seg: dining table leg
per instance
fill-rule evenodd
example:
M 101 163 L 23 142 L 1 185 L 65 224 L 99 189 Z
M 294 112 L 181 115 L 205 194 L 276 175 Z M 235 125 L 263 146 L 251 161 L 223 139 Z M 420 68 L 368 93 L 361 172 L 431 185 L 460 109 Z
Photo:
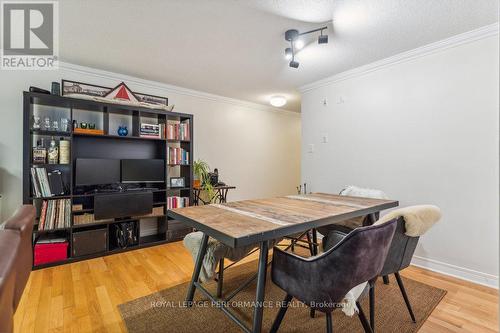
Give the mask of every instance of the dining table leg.
M 253 333 L 260 333 L 262 329 L 263 312 L 264 308 L 263 308 L 265 292 L 265 287 L 267 271 L 268 249 L 269 245 L 268 241 L 264 241 L 260 243 L 260 249 L 258 266 L 258 270 L 256 292 L 255 306 L 254 310 L 252 330 Z
M 319 251 L 318 244 L 317 234 L 317 230 L 316 229 L 312 229 L 312 240 L 314 244 L 314 255 L 318 255 Z
M 193 273 L 191 281 L 189 285 L 188 290 L 186 297 L 186 304 L 189 308 L 194 304 L 192 304 L 194 297 L 196 287 L 194 283 L 198 282 L 200 274 L 207 248 L 209 236 L 204 233 L 197 256 Z

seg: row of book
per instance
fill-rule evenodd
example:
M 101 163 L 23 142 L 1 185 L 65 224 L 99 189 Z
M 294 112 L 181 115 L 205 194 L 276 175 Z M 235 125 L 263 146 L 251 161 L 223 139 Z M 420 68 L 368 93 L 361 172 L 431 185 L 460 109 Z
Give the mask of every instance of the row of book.
M 166 138 L 170 140 L 178 140 L 189 141 L 190 139 L 190 124 L 189 119 L 181 122 L 168 121 L 166 128 Z
M 140 126 L 139 133 L 140 137 L 151 138 L 165 138 L 171 140 L 175 140 L 190 141 L 190 123 L 189 119 L 181 122 L 179 121 L 170 121 L 166 124 L 155 124 L 141 123 Z
M 162 124 L 153 124 L 141 123 L 140 126 L 140 137 L 151 138 L 162 138 L 163 128 Z
M 54 229 L 67 228 L 71 226 L 71 199 L 59 199 L 57 200 L 44 200 L 42 204 L 40 218 L 38 226 L 38 230 L 50 230 Z
M 189 152 L 186 150 L 179 147 L 168 147 L 167 152 L 167 158 L 168 164 L 176 164 L 184 165 L 189 164 Z
M 64 195 L 64 186 L 62 180 L 62 175 L 61 171 L 57 170 L 53 170 L 49 172 L 44 168 L 35 168 L 31 167 L 31 177 L 32 191 L 35 197 L 50 197 L 56 195 Z
M 177 208 L 188 207 L 189 205 L 189 197 L 185 197 L 173 196 L 167 198 L 167 209 L 172 209 Z

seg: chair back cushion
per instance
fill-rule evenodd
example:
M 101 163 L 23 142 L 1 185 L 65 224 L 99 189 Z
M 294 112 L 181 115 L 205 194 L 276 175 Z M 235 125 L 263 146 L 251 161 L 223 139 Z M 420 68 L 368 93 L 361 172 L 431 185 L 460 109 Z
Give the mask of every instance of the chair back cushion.
M 397 224 L 395 232 L 382 270 L 380 275 L 388 275 L 399 271 L 409 266 L 419 240 L 419 237 L 410 237 L 405 234 L 405 220 L 400 216 L 397 220 Z

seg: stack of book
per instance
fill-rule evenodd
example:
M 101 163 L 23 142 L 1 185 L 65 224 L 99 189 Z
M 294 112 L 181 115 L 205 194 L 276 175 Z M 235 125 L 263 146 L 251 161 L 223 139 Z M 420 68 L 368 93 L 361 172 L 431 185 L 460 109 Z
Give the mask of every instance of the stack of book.
M 190 139 L 190 124 L 189 119 L 181 122 L 177 121 L 170 121 L 167 123 L 166 130 L 166 138 L 170 140 L 176 140 L 189 141 Z
M 140 137 L 151 138 L 161 138 L 162 136 L 161 137 L 160 125 L 156 124 L 153 124 L 141 123 L 140 128 Z
M 49 183 L 48 178 L 47 172 L 45 168 L 31 168 L 31 177 L 32 181 L 33 193 L 36 197 L 48 197 L 52 196 Z
M 177 208 L 188 207 L 189 205 L 189 197 L 185 197 L 173 196 L 167 198 L 167 209 L 172 209 Z
M 185 165 L 189 164 L 189 152 L 179 147 L 168 147 L 167 154 L 167 158 L 168 164 L 173 165 Z
M 62 179 L 62 175 L 61 171 L 57 170 L 53 170 L 49 172 L 44 168 L 31 168 L 31 181 L 34 197 L 50 197 L 56 195 L 63 195 L 65 191 L 64 190 L 64 185 Z
M 58 200 L 44 200 L 42 204 L 40 219 L 38 226 L 38 230 L 49 230 L 56 229 L 67 228 L 71 226 L 71 199 L 60 199 Z

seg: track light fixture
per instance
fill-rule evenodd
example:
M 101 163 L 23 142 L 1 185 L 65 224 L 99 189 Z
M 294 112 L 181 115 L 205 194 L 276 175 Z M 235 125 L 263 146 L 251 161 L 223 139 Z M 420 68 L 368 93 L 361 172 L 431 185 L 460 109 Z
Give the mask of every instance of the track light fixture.
M 328 35 L 323 35 L 323 31 L 322 30 L 320 36 L 318 36 L 318 44 L 327 44 L 328 42 Z
M 291 62 L 290 60 L 289 66 L 293 68 L 298 68 L 299 66 L 299 62 L 298 62 L 294 60 L 292 60 Z
M 300 36 L 309 34 L 320 31 L 320 35 L 318 37 L 318 44 L 328 44 L 328 35 L 323 35 L 323 31 L 327 29 L 327 26 L 325 26 L 320 28 L 308 31 L 301 33 L 298 30 L 294 29 L 287 30 L 285 33 L 285 40 L 290 42 L 290 47 L 285 48 L 285 58 L 290 61 L 289 66 L 293 68 L 298 68 L 300 63 L 295 60 L 295 51 L 301 49 L 304 45 L 304 41 L 300 37 Z

